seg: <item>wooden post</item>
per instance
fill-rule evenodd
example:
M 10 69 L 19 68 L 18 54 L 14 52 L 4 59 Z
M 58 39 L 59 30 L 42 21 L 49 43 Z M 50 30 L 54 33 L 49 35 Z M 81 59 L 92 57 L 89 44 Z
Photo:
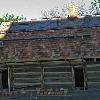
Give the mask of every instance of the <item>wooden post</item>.
M 11 66 L 11 70 L 10 74 L 11 72 L 10 76 L 11 74 L 10 78 L 11 76 L 11 82 L 10 80 L 11 84 L 10 83 L 11 90 L 14 90 L 14 66 L 15 65 Z
M 2 87 L 2 73 L 0 68 L 0 90 Z M 0 65 L 0 67 L 1 67 L 1 66 Z
M 8 90 L 10 93 L 10 67 L 8 65 Z
M 87 67 L 85 62 L 84 67 L 84 90 L 87 89 L 88 89 L 87 80 Z
M 74 67 L 71 63 L 71 60 L 69 60 L 69 63 L 72 70 L 72 74 L 71 72 L 72 76 L 73 88 L 75 88 L 75 82 L 74 71 Z
M 74 66 L 70 66 L 72 67 L 72 78 L 73 86 L 75 89 L 75 82 L 74 71 Z
M 13 67 L 12 71 L 13 69 L 12 74 L 12 79 L 13 83 L 12 86 L 13 84 L 12 89 L 14 92 L 14 65 Z
M 41 88 L 45 87 L 44 86 L 44 69 L 40 61 L 41 71 Z
M 96 59 L 94 55 L 94 62 L 96 62 Z

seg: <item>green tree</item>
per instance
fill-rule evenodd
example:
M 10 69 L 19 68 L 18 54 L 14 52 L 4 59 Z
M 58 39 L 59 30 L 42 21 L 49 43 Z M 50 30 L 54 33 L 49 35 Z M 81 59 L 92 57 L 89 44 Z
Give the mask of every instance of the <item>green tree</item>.
M 16 16 L 13 14 L 5 13 L 7 14 L 5 14 L 0 18 L 0 22 L 5 22 L 14 21 L 12 22 L 25 21 L 26 19 L 27 18 L 22 15 L 20 16 Z
M 100 0 L 93 0 L 93 2 L 91 2 L 90 12 L 93 14 L 95 14 L 100 13 Z
M 89 9 L 86 5 L 86 2 L 83 0 L 79 1 L 81 2 L 77 2 L 79 3 L 78 6 L 78 12 L 80 16 L 90 15 L 97 14 L 95 13 L 100 12 L 99 10 L 100 6 L 100 0 L 94 0 L 92 1 L 90 7 L 89 5 Z M 64 8 L 60 8 L 60 11 L 58 7 L 56 7 L 46 11 L 47 10 L 41 11 L 42 18 L 52 18 L 59 17 L 63 17 L 67 16 L 68 7 L 66 6 L 62 7 Z
M 65 4 L 63 7 L 63 8 L 60 9 L 57 7 L 52 8 L 47 11 L 46 10 L 42 10 L 41 12 L 42 16 L 40 17 L 45 18 L 57 18 L 67 16 L 67 12 L 66 14 L 67 8 Z

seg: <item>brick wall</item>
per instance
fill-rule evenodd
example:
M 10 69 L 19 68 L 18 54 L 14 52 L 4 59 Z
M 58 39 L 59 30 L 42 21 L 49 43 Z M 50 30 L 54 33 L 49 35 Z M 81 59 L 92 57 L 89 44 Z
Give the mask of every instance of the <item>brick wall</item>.
M 70 29 L 52 30 L 39 31 L 29 32 L 8 32 L 6 36 L 3 41 L 3 46 L 4 47 L 0 48 L 0 61 L 23 61 L 28 60 L 28 61 L 32 60 L 49 59 L 69 58 L 79 57 L 84 56 L 85 58 L 88 57 L 88 58 L 93 57 L 100 57 L 100 34 L 99 36 L 100 31 L 100 27 L 96 27 L 92 28 L 80 28 Z M 49 37 L 67 37 L 65 38 L 53 38 L 45 39 Z M 19 40 L 14 40 L 14 39 L 18 39 Z M 41 38 L 42 36 L 42 39 L 38 39 Z M 11 41 L 6 41 L 9 40 Z M 25 39 L 27 40 L 24 40 Z

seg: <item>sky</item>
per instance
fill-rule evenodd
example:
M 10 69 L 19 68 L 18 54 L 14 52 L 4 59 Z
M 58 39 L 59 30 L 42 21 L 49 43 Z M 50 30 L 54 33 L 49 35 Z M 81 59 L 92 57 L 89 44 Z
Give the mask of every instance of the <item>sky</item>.
M 8 13 L 12 14 L 12 13 L 16 15 L 23 15 L 29 19 L 40 18 L 41 16 L 41 11 L 44 10 L 49 10 L 51 8 L 58 7 L 59 7 L 59 8 L 64 6 L 62 5 L 68 4 L 68 2 L 73 1 L 77 1 L 75 0 L 0 0 L 0 16 L 8 12 Z M 89 4 L 89 1 L 93 1 L 91 0 L 83 0 L 87 3 L 85 4 Z M 76 0 L 79 1 L 81 0 Z

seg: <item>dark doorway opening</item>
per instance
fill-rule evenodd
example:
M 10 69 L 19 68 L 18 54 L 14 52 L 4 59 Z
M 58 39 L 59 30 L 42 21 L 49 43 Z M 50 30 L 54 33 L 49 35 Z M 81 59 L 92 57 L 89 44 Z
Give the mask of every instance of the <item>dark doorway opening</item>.
M 8 88 L 8 70 L 2 70 L 2 88 L 4 89 Z
M 84 72 L 83 68 L 74 68 L 75 81 L 75 87 L 84 87 Z

